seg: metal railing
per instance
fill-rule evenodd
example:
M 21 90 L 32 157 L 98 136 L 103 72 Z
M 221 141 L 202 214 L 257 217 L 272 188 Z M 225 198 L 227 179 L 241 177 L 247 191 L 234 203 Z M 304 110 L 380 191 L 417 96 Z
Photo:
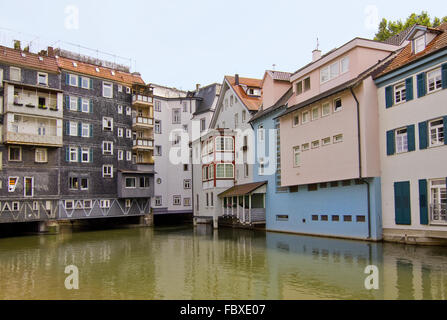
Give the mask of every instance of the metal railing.
M 153 140 L 142 139 L 138 139 L 133 141 L 133 146 L 136 147 L 152 148 L 154 145 L 154 144 Z
M 430 214 L 431 222 L 438 223 L 447 223 L 447 204 L 431 204 L 430 207 Z
M 133 123 L 134 125 L 137 124 L 149 125 L 153 125 L 154 123 L 152 118 L 142 117 L 137 117 L 133 119 Z

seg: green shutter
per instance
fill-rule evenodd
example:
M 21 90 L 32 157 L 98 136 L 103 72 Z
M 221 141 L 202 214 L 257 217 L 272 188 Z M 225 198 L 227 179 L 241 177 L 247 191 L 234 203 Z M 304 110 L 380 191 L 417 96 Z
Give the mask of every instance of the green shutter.
M 410 182 L 399 182 L 394 184 L 395 208 L 395 223 L 398 225 L 411 225 L 411 214 L 410 191 Z
M 389 86 L 385 88 L 386 102 L 386 108 L 389 108 L 393 106 L 394 101 L 393 97 L 393 93 L 394 89 L 393 86 Z
M 444 144 L 447 145 L 447 136 L 446 138 L 447 132 L 447 116 L 444 116 L 443 118 L 444 134 Z
M 427 149 L 428 147 L 428 123 L 426 122 L 423 122 L 419 123 L 419 149 L 422 150 Z
M 90 148 L 89 151 L 89 162 L 92 163 L 93 163 L 93 148 Z
M 90 79 L 89 83 L 90 81 L 90 89 L 93 89 L 93 79 Z
M 68 146 L 65 148 L 66 152 L 66 162 L 70 162 L 70 160 L 69 147 Z
M 78 148 L 78 162 L 82 162 L 82 149 L 80 148 Z
M 413 125 L 411 125 L 407 127 L 408 148 L 408 152 L 415 151 L 415 126 Z
M 80 96 L 78 99 L 78 104 L 77 108 L 78 112 L 81 112 L 82 110 L 82 99 Z
M 65 121 L 65 132 L 67 136 L 70 134 L 70 123 L 69 121 Z
M 428 211 L 428 201 L 427 197 L 428 193 L 427 184 L 427 180 L 419 180 L 419 195 L 420 215 L 420 224 L 424 225 L 428 225 L 429 224 Z
M 66 74 L 66 85 L 69 85 L 69 74 Z
M 395 131 L 393 130 L 387 132 L 387 155 L 389 156 L 394 155 L 395 151 Z
M 424 73 L 422 73 L 417 75 L 417 84 L 418 98 L 420 98 L 426 95 L 426 74 Z
M 91 98 L 89 101 L 89 112 L 92 113 L 93 113 L 93 101 Z
M 80 75 L 78 78 L 78 87 L 81 88 L 82 86 L 82 78 Z
M 442 87 L 443 89 L 447 89 L 447 63 L 442 65 Z
M 90 126 L 90 130 L 89 131 L 90 135 L 88 136 L 93 137 L 93 124 L 88 125 Z
M 406 79 L 406 101 L 410 101 L 413 100 L 414 96 L 413 91 L 413 77 Z
M 65 100 L 65 106 L 68 111 L 70 108 L 70 101 L 69 96 L 65 96 L 64 102 Z
M 81 137 L 82 137 L 82 123 L 80 122 L 78 122 L 78 136 Z

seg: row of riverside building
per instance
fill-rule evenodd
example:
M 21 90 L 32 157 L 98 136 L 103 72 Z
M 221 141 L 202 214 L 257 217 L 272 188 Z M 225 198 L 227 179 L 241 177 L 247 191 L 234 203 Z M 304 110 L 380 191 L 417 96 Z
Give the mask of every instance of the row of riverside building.
M 312 61 L 295 72 L 266 71 L 262 79 L 243 78 L 238 75 L 225 77 L 208 130 L 192 142 L 194 223 L 207 223 L 253 227 L 264 225 L 270 231 L 377 241 L 383 240 L 410 243 L 445 244 L 447 238 L 446 179 L 447 141 L 444 136 L 447 128 L 447 23 L 435 28 L 416 25 L 383 42 L 357 38 L 323 55 L 318 49 L 313 52 Z

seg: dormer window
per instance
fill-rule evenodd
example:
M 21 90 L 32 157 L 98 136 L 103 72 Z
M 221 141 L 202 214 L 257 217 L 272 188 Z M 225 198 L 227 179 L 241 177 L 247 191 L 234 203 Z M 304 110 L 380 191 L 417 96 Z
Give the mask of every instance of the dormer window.
M 419 37 L 414 40 L 414 53 L 417 54 L 425 50 L 426 44 L 425 39 L 425 35 Z

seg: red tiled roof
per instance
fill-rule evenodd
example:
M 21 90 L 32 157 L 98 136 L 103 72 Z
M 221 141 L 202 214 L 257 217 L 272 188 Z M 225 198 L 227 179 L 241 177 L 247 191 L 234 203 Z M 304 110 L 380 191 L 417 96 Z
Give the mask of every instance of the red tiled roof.
M 376 79 L 384 75 L 402 67 L 426 56 L 439 50 L 447 47 L 447 23 L 444 23 L 435 29 L 439 31 L 443 31 L 433 39 L 427 46 L 424 51 L 417 54 L 413 54 L 412 49 L 412 43 L 408 44 L 396 57 L 382 72 L 375 76 Z
M 31 68 L 54 73 L 59 73 L 59 69 L 55 58 L 46 56 L 40 56 L 36 54 L 2 46 L 0 46 L 0 62 L 4 62 L 8 64 Z
M 74 72 L 79 74 L 83 74 L 106 79 L 114 81 L 125 84 L 131 86 L 136 83 L 139 84 L 145 84 L 141 77 L 133 74 L 94 65 L 63 57 L 58 57 L 57 60 L 59 67 L 62 69 Z M 73 64 L 74 61 L 77 65 L 76 68 Z M 114 75 L 112 74 L 112 70 L 116 74 Z M 99 72 L 95 71 L 98 67 Z
M 225 78 L 233 88 L 233 89 L 241 100 L 244 103 L 248 110 L 253 111 L 258 111 L 262 103 L 261 97 L 254 97 L 247 95 L 241 85 L 245 85 L 248 87 L 262 89 L 262 80 L 258 79 L 248 78 L 239 77 L 239 85 L 235 85 L 235 77 L 231 76 L 225 76 Z

